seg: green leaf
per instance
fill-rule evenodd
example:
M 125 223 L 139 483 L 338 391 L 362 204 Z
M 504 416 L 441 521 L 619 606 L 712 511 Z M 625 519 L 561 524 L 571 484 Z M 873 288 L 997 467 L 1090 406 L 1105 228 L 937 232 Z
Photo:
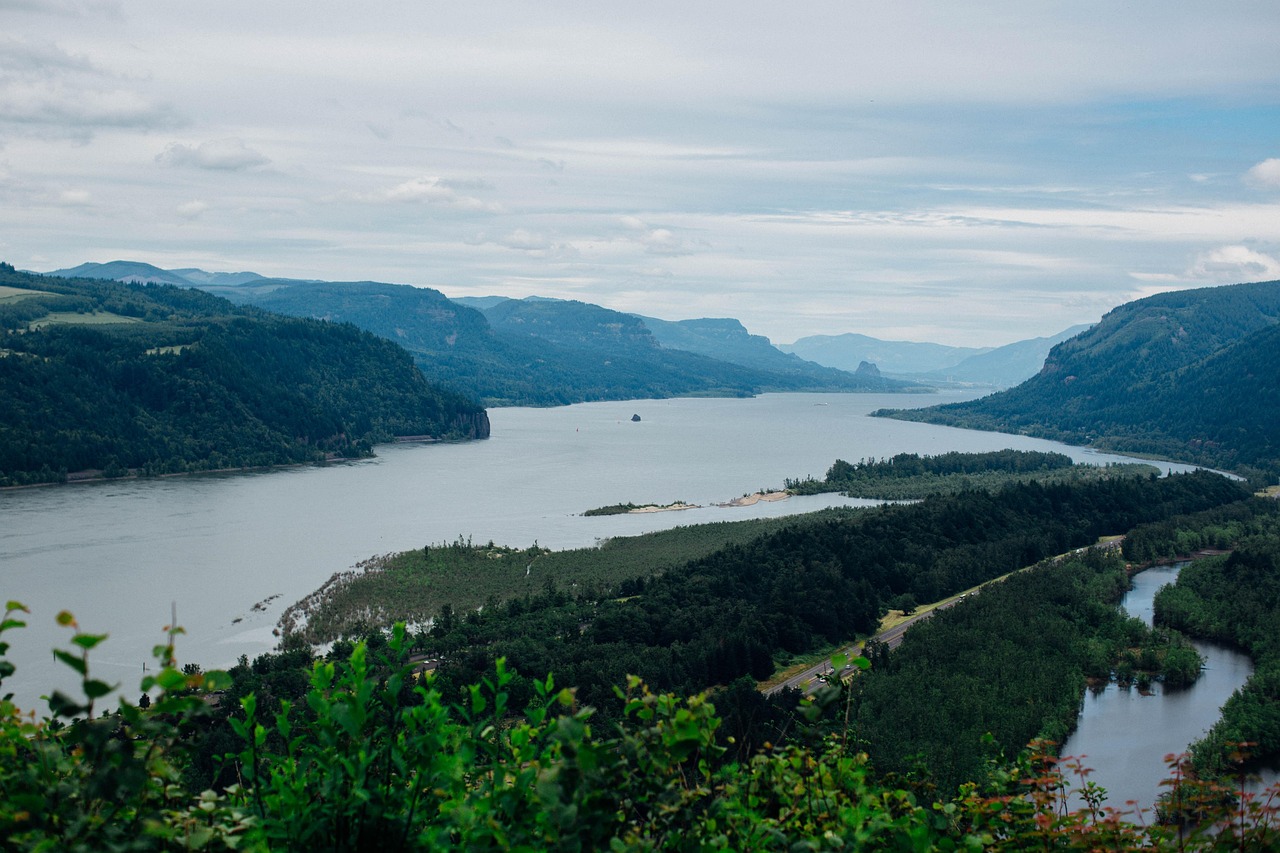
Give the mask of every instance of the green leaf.
M 55 649 L 53 652 L 54 656 L 73 669 L 83 677 L 87 672 L 87 665 L 83 659 L 66 651 Z
M 87 706 L 78 703 L 72 700 L 60 691 L 55 691 L 52 696 L 48 697 L 48 703 L 51 710 L 55 716 L 61 716 L 70 717 L 83 712 L 87 710 Z
M 6 611 L 20 611 L 26 613 L 30 612 L 28 608 L 20 602 L 13 600 L 9 600 L 6 604 Z
M 91 699 L 98 699 L 112 692 L 115 687 L 99 680 L 86 680 L 83 684 L 83 689 L 86 696 Z
M 87 650 L 92 649 L 106 639 L 108 635 L 104 634 L 86 634 L 82 633 L 72 637 L 72 642 L 81 647 Z
M 185 674 L 178 670 L 166 668 L 157 676 L 156 681 L 163 690 L 168 691 L 180 690 L 186 687 L 186 678 Z
M 842 670 L 849 662 L 848 656 L 843 653 L 838 652 L 831 657 L 830 662 L 831 666 L 834 671 Z
M 27 623 L 23 621 L 15 619 L 7 619 L 0 623 L 0 632 L 14 628 L 25 627 Z
M 233 683 L 231 676 L 225 671 L 217 670 L 204 673 L 204 680 L 203 685 L 206 690 L 211 691 L 225 690 L 230 688 Z
M 56 620 L 57 624 L 61 626 L 69 626 L 75 623 L 74 616 L 68 611 L 64 610 L 57 613 Z

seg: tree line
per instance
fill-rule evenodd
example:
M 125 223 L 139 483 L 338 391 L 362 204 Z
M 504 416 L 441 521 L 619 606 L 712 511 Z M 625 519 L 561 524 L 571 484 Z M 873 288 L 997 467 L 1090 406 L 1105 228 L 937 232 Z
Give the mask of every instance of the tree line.
M 132 472 L 147 475 L 322 460 L 329 457 L 368 455 L 374 443 L 402 435 L 427 435 L 439 438 L 475 438 L 489 434 L 484 410 L 463 397 L 431 386 L 401 348 L 352 327 L 276 316 L 254 309 L 238 309 L 209 294 L 174 287 L 44 278 L 0 270 L 0 283 L 33 291 L 28 297 L 0 302 L 0 486 L 64 480 L 72 472 L 93 469 L 112 477 Z M 35 321 L 53 315 L 60 321 L 41 326 Z M 78 318 L 100 318 L 119 322 L 82 322 Z

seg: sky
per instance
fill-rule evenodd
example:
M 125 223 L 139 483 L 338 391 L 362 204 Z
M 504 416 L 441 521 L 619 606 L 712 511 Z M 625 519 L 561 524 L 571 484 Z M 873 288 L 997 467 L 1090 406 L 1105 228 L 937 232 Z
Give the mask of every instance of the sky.
M 121 259 L 179 268 L 330 280 L 375 280 L 437 288 L 448 296 L 554 296 L 667 319 L 733 317 L 778 344 L 817 334 L 861 333 L 885 339 L 986 347 L 1056 333 L 1133 299 L 1165 290 L 1280 278 L 1280 3 L 1164 0 L 801 2 L 436 2 L 0 0 L 0 260 L 37 272 Z

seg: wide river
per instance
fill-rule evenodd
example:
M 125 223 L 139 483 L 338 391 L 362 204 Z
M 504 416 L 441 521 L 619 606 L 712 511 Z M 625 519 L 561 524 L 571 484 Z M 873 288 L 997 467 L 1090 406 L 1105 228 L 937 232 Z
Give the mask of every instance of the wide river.
M 762 488 L 781 487 L 786 477 L 822 476 L 834 460 L 1011 448 L 1061 451 L 1082 462 L 1126 461 L 1120 457 L 1030 438 L 871 418 L 868 413 L 882 407 L 922 406 L 962 399 L 967 395 L 879 395 L 777 394 L 748 399 L 685 399 L 596 403 L 549 409 L 505 408 L 491 410 L 492 436 L 486 441 L 452 444 L 379 446 L 376 458 L 359 462 L 252 473 L 119 481 L 0 492 L 0 596 L 29 606 L 28 627 L 5 635 L 17 672 L 2 688 L 30 708 L 39 694 L 76 683 L 49 653 L 53 646 L 67 647 L 71 632 L 54 624 L 57 612 L 70 609 L 84 631 L 111 635 L 92 655 L 92 672 L 132 694 L 172 612 L 187 632 L 178 643 L 178 660 L 218 668 L 272 649 L 280 610 L 366 557 L 462 538 L 522 547 L 535 543 L 558 549 L 593 545 L 602 539 L 686 524 L 794 513 L 853 502 L 833 494 L 737 508 L 713 506 Z M 584 510 L 616 503 L 669 503 L 679 500 L 702 505 L 702 510 L 584 518 Z

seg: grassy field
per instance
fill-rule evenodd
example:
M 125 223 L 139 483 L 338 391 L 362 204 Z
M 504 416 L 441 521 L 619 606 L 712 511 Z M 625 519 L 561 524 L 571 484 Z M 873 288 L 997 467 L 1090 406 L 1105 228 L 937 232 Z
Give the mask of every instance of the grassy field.
M 49 292 L 19 288 L 4 285 L 0 285 L 0 303 L 8 301 L 14 301 L 33 296 L 47 296 L 56 295 Z
M 28 327 L 33 330 L 56 324 L 100 325 L 117 324 L 131 324 L 144 322 L 138 319 L 103 311 L 95 311 L 90 313 L 66 312 L 52 312 L 31 323 Z
M 326 585 L 286 610 L 281 620 L 282 633 L 298 635 L 310 643 L 321 643 L 401 620 L 419 624 L 437 615 L 446 603 L 459 612 L 540 592 L 549 582 L 572 595 L 593 598 L 617 595 L 622 581 L 653 576 L 734 543 L 744 543 L 793 523 L 859 511 L 851 508 L 836 508 L 799 516 L 684 526 L 640 536 L 609 539 L 597 547 L 557 551 L 533 547 L 523 549 L 458 542 L 370 558 L 351 571 L 335 575 Z

